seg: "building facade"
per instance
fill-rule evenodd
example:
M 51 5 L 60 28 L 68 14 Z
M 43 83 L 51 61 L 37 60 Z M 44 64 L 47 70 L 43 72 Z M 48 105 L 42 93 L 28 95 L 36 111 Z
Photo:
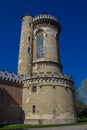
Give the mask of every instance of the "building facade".
M 22 104 L 22 108 L 24 112 L 24 123 L 33 124 L 50 124 L 67 123 L 74 122 L 76 121 L 76 117 L 74 103 L 74 99 L 73 95 L 74 89 L 74 83 L 71 77 L 71 76 L 62 73 L 62 66 L 60 60 L 59 40 L 59 36 L 61 29 L 61 28 L 60 24 L 56 18 L 52 16 L 45 13 L 42 14 L 34 17 L 30 15 L 25 15 L 22 20 L 21 38 L 20 41 L 19 57 L 18 66 L 18 75 L 23 76 L 22 83 L 23 83 Z

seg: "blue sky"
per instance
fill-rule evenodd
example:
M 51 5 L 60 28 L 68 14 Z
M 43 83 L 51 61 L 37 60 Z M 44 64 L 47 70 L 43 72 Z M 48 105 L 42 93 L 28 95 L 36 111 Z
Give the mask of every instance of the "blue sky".
M 60 46 L 61 62 L 63 66 L 63 73 L 70 74 L 73 78 L 77 86 L 80 87 L 83 79 L 87 78 L 87 0 L 0 0 L 0 69 L 7 70 L 13 72 L 17 72 L 18 53 L 19 49 L 20 38 L 21 24 L 22 16 L 26 14 L 32 14 L 33 16 L 43 13 L 41 12 L 46 12 L 55 16 L 59 21 L 62 27 L 62 30 L 60 36 Z

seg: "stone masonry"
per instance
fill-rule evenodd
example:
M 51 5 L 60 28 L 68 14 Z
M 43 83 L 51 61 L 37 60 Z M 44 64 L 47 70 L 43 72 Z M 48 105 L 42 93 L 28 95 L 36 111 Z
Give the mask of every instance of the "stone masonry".
M 23 87 L 22 104 L 22 108 L 24 112 L 24 123 L 33 124 L 49 124 L 68 123 L 74 122 L 76 121 L 76 117 L 74 105 L 74 99 L 73 95 L 74 89 L 74 83 L 71 77 L 71 76 L 62 73 L 62 66 L 60 62 L 59 41 L 59 36 L 61 29 L 61 27 L 57 19 L 53 16 L 44 13 L 42 14 L 34 17 L 30 15 L 25 15 L 22 20 L 21 38 L 20 41 L 19 59 L 18 64 L 18 73 L 19 75 L 23 75 Z

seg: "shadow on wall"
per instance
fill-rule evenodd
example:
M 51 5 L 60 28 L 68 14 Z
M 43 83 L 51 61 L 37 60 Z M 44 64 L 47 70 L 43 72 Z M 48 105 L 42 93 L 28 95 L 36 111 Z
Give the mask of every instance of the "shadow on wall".
M 24 110 L 21 110 L 20 117 L 19 121 L 20 119 L 20 123 L 24 124 L 25 117 L 25 113 Z
M 9 86 L 1 84 L 0 85 L 0 124 L 4 124 L 19 123 L 24 123 L 25 114 L 24 111 L 23 112 L 21 105 L 22 107 L 22 87 L 13 86 Z

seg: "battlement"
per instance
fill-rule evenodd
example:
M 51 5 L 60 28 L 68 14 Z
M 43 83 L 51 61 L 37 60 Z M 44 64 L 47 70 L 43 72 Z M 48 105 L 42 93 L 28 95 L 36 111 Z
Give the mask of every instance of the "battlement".
M 55 72 L 54 73 L 50 72 L 41 72 L 37 73 L 34 73 L 27 76 L 24 76 L 24 80 L 27 79 L 33 78 L 46 77 L 51 77 L 58 78 L 65 79 L 73 81 L 72 77 L 69 75 L 59 73 Z
M 45 13 L 42 14 L 34 17 L 33 18 L 33 22 L 40 19 L 48 19 L 53 20 L 57 22 L 59 21 L 56 19 L 57 18 L 51 15 L 49 15 Z
M 55 26 L 58 30 L 59 29 L 60 32 L 61 28 L 61 27 L 58 21 L 54 16 L 46 14 L 43 14 L 33 17 L 33 25 L 34 27 L 40 24 L 45 24 L 43 23 L 48 24 Z
M 62 86 L 66 88 L 67 87 L 71 89 L 74 89 L 73 85 L 74 83 L 72 77 L 68 75 L 59 73 L 54 73 L 48 72 L 46 73 L 43 72 L 39 73 L 33 73 L 32 75 L 24 76 L 23 82 L 25 83 L 25 87 L 31 85 L 29 86 L 36 84 L 34 85 L 38 84 L 44 86 L 44 85 L 55 86 Z
M 1 70 L 0 71 L 0 81 L 6 81 L 13 82 L 21 84 L 22 82 L 22 76 L 17 75 L 17 74 L 12 72 L 12 73 L 7 71 Z

